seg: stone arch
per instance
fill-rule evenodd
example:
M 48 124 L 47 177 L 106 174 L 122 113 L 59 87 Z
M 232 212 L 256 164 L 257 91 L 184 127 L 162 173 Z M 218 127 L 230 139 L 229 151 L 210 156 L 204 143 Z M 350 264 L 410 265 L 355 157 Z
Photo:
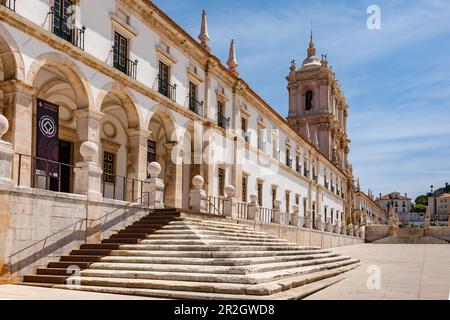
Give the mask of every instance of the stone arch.
M 86 77 L 80 69 L 70 58 L 58 53 L 43 53 L 31 65 L 27 75 L 26 81 L 31 84 L 35 85 L 37 81 L 39 72 L 45 67 L 54 68 L 64 76 L 73 89 L 75 93 L 78 109 L 90 108 L 90 107 L 94 106 L 94 101 L 92 92 L 88 81 Z
M 19 80 L 24 81 L 25 77 L 25 70 L 23 58 L 15 41 L 8 31 L 4 26 L 0 25 L 0 70 L 4 76 L 0 80 L 8 80 L 15 79 Z
M 181 141 L 176 123 L 170 111 L 165 108 L 160 106 L 156 106 L 151 111 L 146 123 L 150 132 L 150 138 L 155 144 L 156 156 L 156 160 L 162 167 L 160 178 L 164 180 L 165 184 L 165 190 L 164 199 L 166 206 L 173 207 L 181 207 L 182 203 L 182 149 L 179 142 Z
M 105 106 L 106 98 L 114 96 L 116 100 L 120 103 L 124 110 L 127 116 L 128 126 L 129 129 L 138 129 L 142 127 L 141 114 L 140 106 L 137 100 L 133 94 L 130 90 L 119 83 L 115 82 L 111 82 L 104 86 L 100 92 L 97 97 L 95 106 L 98 111 L 101 111 Z

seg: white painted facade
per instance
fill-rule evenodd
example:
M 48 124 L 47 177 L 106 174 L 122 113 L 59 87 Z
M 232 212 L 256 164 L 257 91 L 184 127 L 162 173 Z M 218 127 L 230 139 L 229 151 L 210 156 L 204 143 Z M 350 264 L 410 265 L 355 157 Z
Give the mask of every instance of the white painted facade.
M 104 151 L 115 153 L 115 175 L 142 181 L 146 179 L 147 156 L 146 143 L 148 139 L 156 141 L 156 159 L 162 166 L 161 178 L 166 184 L 166 201 L 169 206 L 184 207 L 188 205 L 189 189 L 193 175 L 200 174 L 205 177 L 207 193 L 216 197 L 220 196 L 218 172 L 219 168 L 225 169 L 225 185 L 235 185 L 237 200 L 242 200 L 241 176 L 248 176 L 247 195 L 256 194 L 258 181 L 263 181 L 262 207 L 272 208 L 272 186 L 277 186 L 277 199 L 281 201 L 282 211 L 290 210 L 299 198 L 300 215 L 304 217 L 315 208 L 316 213 L 320 213 L 323 221 L 333 212 L 333 220 L 353 222 L 350 198 L 354 191 L 348 189 L 350 177 L 340 166 L 333 163 L 314 146 L 290 127 L 284 118 L 277 114 L 240 79 L 228 71 L 219 61 L 184 32 L 149 1 L 78 0 L 77 27 L 86 26 L 84 51 L 52 34 L 49 11 L 53 1 L 17 0 L 14 13 L 1 6 L 0 31 L 1 42 L 16 54 L 14 78 L 6 79 L 3 64 L 0 70 L 0 81 L 19 80 L 34 89 L 33 106 L 36 96 L 60 105 L 60 121 L 68 135 L 72 134 L 74 148 L 72 165 L 82 161 L 78 149 L 81 142 L 92 141 L 99 145 L 98 163 L 102 164 Z M 128 59 L 138 62 L 135 80 L 112 67 L 115 30 L 128 39 Z M 192 158 L 186 155 L 191 147 L 185 136 L 193 126 L 202 157 L 198 170 L 186 165 L 170 164 L 168 159 Z M 158 92 L 158 65 L 160 60 L 170 65 L 170 85 L 176 85 L 176 100 L 172 101 Z M 197 79 L 197 99 L 204 102 L 206 117 L 200 116 L 189 110 L 189 82 L 192 77 Z M 118 181 L 116 186 L 105 185 L 104 196 L 133 201 L 135 195 L 125 196 L 132 191 Z M 14 138 L 21 136 L 13 125 L 11 135 L 6 137 L 15 147 L 16 154 L 34 155 L 33 140 L 30 146 Z M 79 116 L 80 110 L 98 113 L 99 123 L 85 132 Z M 218 100 L 224 103 L 224 118 L 230 118 L 230 129 L 226 130 L 217 127 L 217 110 Z M 248 143 L 241 137 L 241 117 L 246 117 L 250 134 Z M 265 151 L 258 149 L 258 129 L 264 129 Z M 325 174 L 330 183 L 343 191 L 339 195 L 325 187 Z M 286 149 L 290 149 L 291 167 L 286 166 Z M 4 111 L 3 92 L 1 88 L 0 110 Z M 305 163 L 310 173 L 308 178 L 303 174 Z M 299 155 L 300 173 L 296 171 L 296 159 Z M 318 178 L 316 182 L 311 178 L 315 169 Z M 277 138 L 275 150 L 273 144 L 274 131 Z M 123 21 L 123 12 L 129 17 L 129 21 Z M 291 194 L 286 204 L 286 192 Z M 11 123 L 10 114 L 5 112 Z

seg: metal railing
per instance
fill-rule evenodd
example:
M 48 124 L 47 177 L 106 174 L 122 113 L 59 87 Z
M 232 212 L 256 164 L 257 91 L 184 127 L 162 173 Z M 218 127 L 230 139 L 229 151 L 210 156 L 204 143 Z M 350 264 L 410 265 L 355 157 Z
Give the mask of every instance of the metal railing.
M 287 212 L 284 212 L 280 214 L 280 224 L 283 225 L 289 226 L 292 225 L 292 217 L 291 213 Z
M 161 77 L 159 74 L 157 79 L 158 81 L 158 92 L 163 95 L 165 96 L 174 102 L 176 102 L 176 92 L 177 86 L 176 84 L 172 85 Z
M 78 166 L 54 161 L 38 157 L 19 154 L 15 154 L 18 158 L 17 173 L 18 183 L 17 181 L 18 186 L 21 186 L 23 182 L 22 173 L 22 167 L 30 168 L 31 164 L 31 182 L 31 188 L 53 191 L 57 192 L 72 193 L 73 170 Z M 67 178 L 66 183 L 63 182 Z
M 15 11 L 16 4 L 16 0 L 0 0 L 0 5 L 2 5 L 8 8 L 13 11 Z
M 136 193 L 140 194 L 140 198 L 143 198 L 145 189 L 144 187 L 148 182 L 132 178 L 116 175 L 107 174 L 103 173 L 101 182 L 102 184 L 102 194 L 103 198 L 123 201 L 127 201 L 134 198 Z
M 217 117 L 217 122 L 218 126 L 225 130 L 228 130 L 230 126 L 230 118 L 226 118 L 218 114 Z
M 273 209 L 264 208 L 260 207 L 258 213 L 257 219 L 255 220 L 265 223 L 272 223 L 273 221 Z
M 204 117 L 204 101 L 200 102 L 195 99 L 195 97 L 189 96 L 189 110 L 193 112 L 202 117 Z
M 293 161 L 292 159 L 286 159 L 286 164 L 288 167 L 292 167 Z
M 301 174 L 302 170 L 301 164 L 300 166 L 297 162 L 296 167 L 296 172 Z
M 318 175 L 313 175 L 313 182 L 314 180 L 317 184 L 318 182 Z
M 206 205 L 207 207 L 206 209 L 208 214 L 216 215 L 220 215 L 220 216 L 224 215 L 224 199 L 222 198 L 212 196 L 208 196 L 208 200 Z
M 249 208 L 247 203 L 240 202 L 236 204 L 238 217 L 240 219 L 247 219 L 248 215 L 248 210 Z
M 68 21 L 60 17 L 56 16 L 54 12 L 54 8 L 52 7 L 50 12 L 51 20 L 51 29 L 52 33 L 61 38 L 69 42 L 73 45 L 84 51 L 85 47 L 85 32 L 86 28 L 84 25 L 80 28 L 70 25 Z
M 308 178 L 309 178 L 310 174 L 310 171 L 306 169 L 304 169 L 304 176 Z
M 119 54 L 116 50 L 116 47 L 113 47 L 114 57 L 113 67 L 118 70 L 127 75 L 135 80 L 136 80 L 137 74 L 137 68 L 138 62 L 137 58 L 135 61 L 130 60 L 127 56 Z

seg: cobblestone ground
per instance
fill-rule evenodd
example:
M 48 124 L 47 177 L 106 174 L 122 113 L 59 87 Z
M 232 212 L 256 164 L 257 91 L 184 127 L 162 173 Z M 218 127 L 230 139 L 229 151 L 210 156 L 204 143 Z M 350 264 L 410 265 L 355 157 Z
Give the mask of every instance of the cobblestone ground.
M 406 244 L 394 245 L 384 245 L 367 244 L 333 249 L 338 253 L 361 259 L 362 266 L 350 272 L 347 278 L 341 282 L 309 297 L 310 300 L 401 300 L 415 300 L 419 299 L 428 300 L 445 300 L 450 299 L 450 245 L 410 245 Z M 380 278 L 380 289 L 369 289 L 368 283 L 372 288 L 376 287 L 376 273 L 379 269 Z

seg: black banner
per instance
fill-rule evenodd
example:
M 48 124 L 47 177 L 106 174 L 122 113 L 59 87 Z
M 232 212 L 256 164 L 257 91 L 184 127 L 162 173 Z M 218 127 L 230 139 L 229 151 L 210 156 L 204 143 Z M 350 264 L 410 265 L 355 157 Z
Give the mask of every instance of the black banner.
M 51 177 L 55 178 L 59 178 L 59 136 L 58 138 L 59 130 L 59 106 L 44 100 L 37 99 L 36 134 L 36 174 L 47 174 Z

